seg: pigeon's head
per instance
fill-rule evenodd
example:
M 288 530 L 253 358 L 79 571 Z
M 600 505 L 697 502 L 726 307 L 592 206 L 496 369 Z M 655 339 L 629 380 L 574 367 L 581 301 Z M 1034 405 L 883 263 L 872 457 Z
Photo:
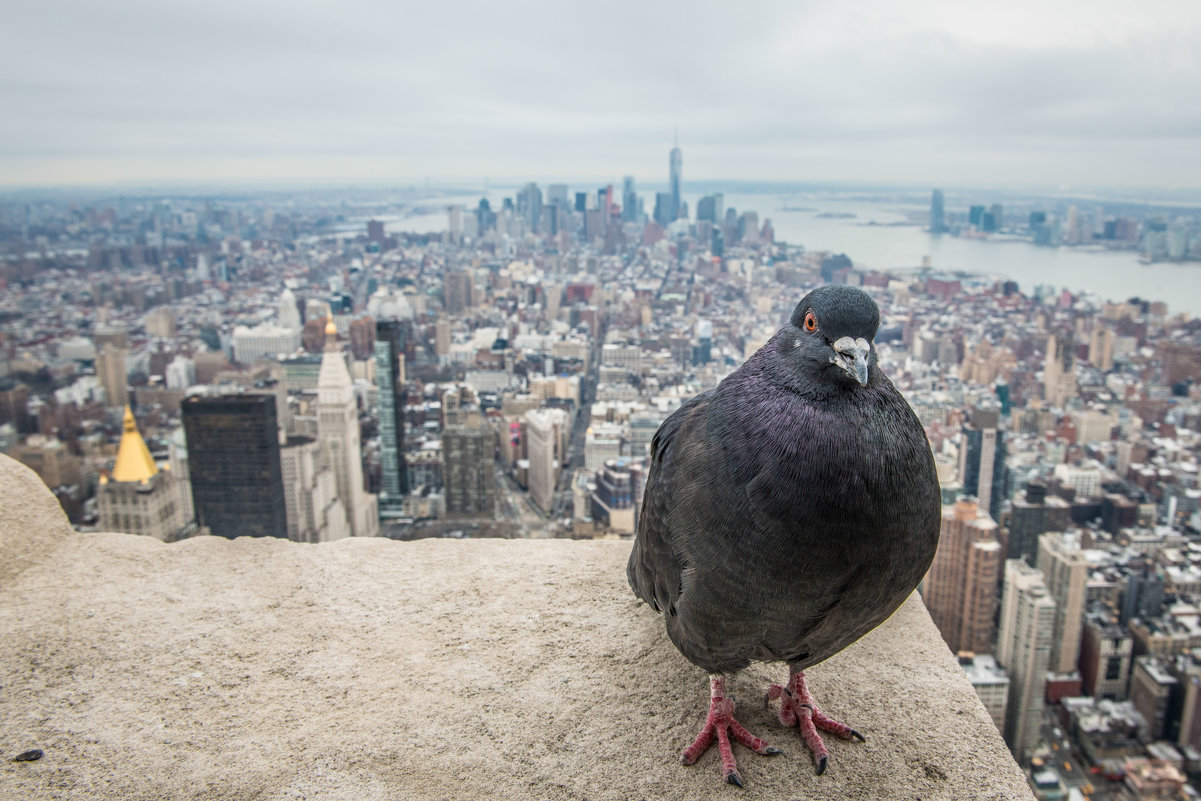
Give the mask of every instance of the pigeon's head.
M 800 371 L 799 379 L 811 386 L 816 382 L 847 386 L 867 386 L 876 357 L 872 342 L 879 326 L 879 310 L 874 300 L 862 290 L 851 286 L 830 284 L 818 288 L 806 295 L 796 307 L 778 342 L 779 349 L 793 368 Z

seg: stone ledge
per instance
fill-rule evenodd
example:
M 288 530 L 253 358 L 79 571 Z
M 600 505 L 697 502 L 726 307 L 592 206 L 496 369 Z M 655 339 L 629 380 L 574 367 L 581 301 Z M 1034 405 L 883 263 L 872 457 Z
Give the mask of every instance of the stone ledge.
M 123 534 L 75 534 L 47 490 L 25 469 L 0 456 L 0 686 L 0 795 L 6 798 L 407 799 L 690 799 L 703 797 L 841 799 L 1030 799 L 1023 777 L 916 596 L 879 630 L 809 673 L 811 687 L 825 710 L 865 733 L 866 745 L 830 739 L 830 769 L 819 778 L 795 731 L 783 730 L 759 701 L 767 683 L 785 676 L 783 665 L 754 665 L 731 682 L 744 724 L 786 751 L 773 759 L 738 750 L 746 790 L 721 785 L 715 748 L 692 767 L 680 766 L 677 753 L 695 736 L 707 704 L 707 681 L 668 642 L 659 617 L 631 596 L 623 576 L 629 542 L 348 540 L 316 546 L 273 540 L 199 538 L 171 545 Z M 11 763 L 11 756 L 35 746 L 46 751 L 40 762 Z

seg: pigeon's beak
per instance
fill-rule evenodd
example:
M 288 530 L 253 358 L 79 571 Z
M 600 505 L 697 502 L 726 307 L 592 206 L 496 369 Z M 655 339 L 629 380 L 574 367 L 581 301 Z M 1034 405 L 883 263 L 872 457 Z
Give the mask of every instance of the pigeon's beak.
M 870 343 L 862 337 L 855 339 L 849 336 L 843 336 L 832 344 L 836 354 L 831 360 L 855 379 L 861 386 L 865 386 L 868 380 L 868 360 L 870 353 Z

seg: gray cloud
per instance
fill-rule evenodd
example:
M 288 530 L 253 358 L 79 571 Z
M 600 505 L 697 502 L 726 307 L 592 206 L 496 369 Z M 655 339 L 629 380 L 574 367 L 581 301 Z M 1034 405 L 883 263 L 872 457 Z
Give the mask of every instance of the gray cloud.
M 679 127 L 687 177 L 916 182 L 1009 181 L 1201 186 L 1201 56 L 1193 45 L 1201 33 L 1201 9 L 1190 3 L 1059 3 L 1051 10 L 1018 2 L 981 10 L 941 0 L 724 4 L 619 2 L 584 6 L 539 2 L 430 4 L 210 2 L 185 5 L 119 0 L 104 4 L 60 0 L 10 9 L 0 38 L 0 182 L 15 184 L 128 180 L 300 178 L 399 180 L 418 178 L 590 178 L 632 173 L 647 181 L 663 179 L 672 132 Z

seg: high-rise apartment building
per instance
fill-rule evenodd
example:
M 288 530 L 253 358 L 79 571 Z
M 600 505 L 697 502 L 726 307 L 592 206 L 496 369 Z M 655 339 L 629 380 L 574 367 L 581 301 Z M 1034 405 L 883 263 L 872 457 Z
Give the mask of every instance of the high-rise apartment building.
M 358 411 L 352 380 L 338 344 L 336 327 L 332 319 L 327 323 L 325 348 L 318 378 L 318 440 L 328 449 L 337 485 L 337 494 L 345 508 L 353 537 L 377 536 L 379 532 L 377 498 L 364 490 Z
M 477 413 L 467 417 L 463 424 L 449 426 L 444 429 L 442 439 L 443 448 L 445 501 L 448 515 L 492 517 L 495 511 L 496 499 L 496 481 L 493 439 L 493 431 Z
M 1123 700 L 1127 698 L 1133 651 L 1133 638 L 1129 630 L 1114 619 L 1107 611 L 1097 610 L 1085 615 L 1079 664 L 1084 692 L 1097 699 Z
M 287 518 L 281 467 L 279 431 L 275 397 L 269 394 L 247 394 L 214 397 L 192 396 L 180 403 L 186 439 L 192 495 L 198 523 L 214 535 L 232 538 L 240 536 L 287 536 Z
M 1011 683 L 1004 738 L 1019 761 L 1039 743 L 1039 727 L 1042 722 L 1046 677 L 1052 646 L 1055 618 L 1055 604 L 1046 589 L 1041 572 L 1027 565 L 1024 561 L 1015 559 L 1006 561 L 997 644 L 997 662 L 1008 671 Z
M 398 320 L 381 320 L 376 323 L 376 340 L 374 345 L 380 433 L 381 487 L 378 499 L 381 518 L 392 518 L 404 516 L 404 501 L 408 491 L 407 473 L 404 457 L 404 439 L 405 435 L 404 416 L 403 370 L 405 330 Z
M 1043 573 L 1047 589 L 1056 605 L 1049 669 L 1052 673 L 1065 674 L 1075 672 L 1078 667 L 1089 564 L 1075 533 L 1051 532 L 1039 537 L 1038 569 Z
M 963 498 L 954 505 L 943 508 L 940 541 L 934 560 L 922 586 L 921 594 L 935 623 L 952 651 L 989 652 L 992 647 L 997 588 L 1002 559 L 1001 546 L 997 539 L 997 524 L 979 507 L 974 499 Z
M 1010 681 L 1006 673 L 997 663 L 993 655 L 961 652 L 959 659 L 960 665 L 967 675 L 975 691 L 991 717 L 1000 734 L 1004 732 L 1006 710 L 1008 701 Z

